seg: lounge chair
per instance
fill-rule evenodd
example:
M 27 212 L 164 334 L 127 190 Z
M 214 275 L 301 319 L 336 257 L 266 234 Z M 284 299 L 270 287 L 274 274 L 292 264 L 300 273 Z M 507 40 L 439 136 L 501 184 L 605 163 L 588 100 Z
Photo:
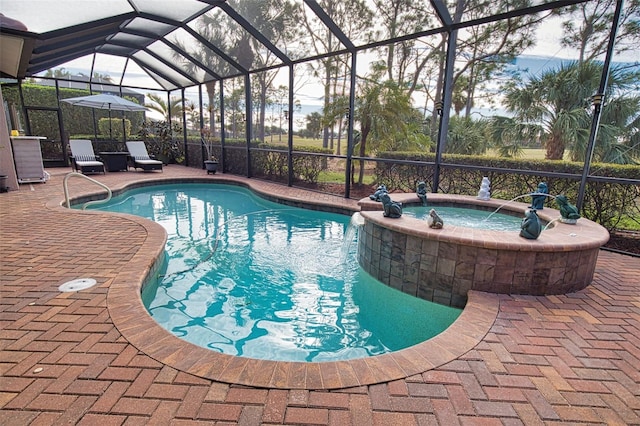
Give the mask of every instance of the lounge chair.
M 145 171 L 158 170 L 162 171 L 163 164 L 162 161 L 153 159 L 148 153 L 144 142 L 140 141 L 127 141 L 126 144 L 130 157 L 133 163 L 134 168 L 138 169 L 139 168 Z
M 87 173 L 105 173 L 105 169 L 104 165 L 94 153 L 92 143 L 90 140 L 81 139 L 73 140 L 69 140 L 71 152 L 72 167 L 77 171 L 79 171 L 84 174 Z

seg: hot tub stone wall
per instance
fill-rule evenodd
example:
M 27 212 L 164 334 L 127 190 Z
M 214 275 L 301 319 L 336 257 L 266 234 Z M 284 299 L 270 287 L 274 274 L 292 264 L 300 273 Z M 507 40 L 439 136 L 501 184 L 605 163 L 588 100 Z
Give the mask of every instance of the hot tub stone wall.
M 468 290 L 507 294 L 526 294 L 530 295 L 563 294 L 579 290 L 591 284 L 597 259 L 598 248 L 560 252 L 517 251 L 469 246 L 410 235 L 386 228 L 370 221 L 366 221 L 359 234 L 358 260 L 363 269 L 383 283 L 409 294 L 441 304 L 462 308 L 466 304 Z

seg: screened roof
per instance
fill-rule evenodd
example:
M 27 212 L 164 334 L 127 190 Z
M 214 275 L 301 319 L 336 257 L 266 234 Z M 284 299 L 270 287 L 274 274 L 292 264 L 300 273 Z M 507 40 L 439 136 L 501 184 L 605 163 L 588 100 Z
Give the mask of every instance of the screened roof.
M 506 0 L 498 1 L 478 1 L 475 8 L 466 7 L 462 13 L 456 13 L 456 1 L 445 2 L 437 0 L 417 2 L 410 12 L 412 19 L 392 30 L 380 30 L 378 18 L 392 12 L 388 2 L 367 0 L 367 12 L 357 9 L 357 2 L 300 0 L 66 0 L 21 0 L 0 2 L 1 23 L 0 31 L 2 51 L 1 70 L 4 77 L 25 78 L 74 61 L 85 59 L 93 71 L 100 62 L 108 65 L 110 80 L 125 86 L 131 75 L 143 73 L 150 77 L 155 89 L 172 90 L 219 79 L 290 64 L 341 52 L 353 52 L 384 43 L 422 36 L 499 19 L 580 3 L 585 0 L 541 1 Z M 369 26 L 352 28 L 353 21 L 343 18 L 355 13 L 364 13 Z M 318 34 L 330 34 L 331 43 L 321 43 Z

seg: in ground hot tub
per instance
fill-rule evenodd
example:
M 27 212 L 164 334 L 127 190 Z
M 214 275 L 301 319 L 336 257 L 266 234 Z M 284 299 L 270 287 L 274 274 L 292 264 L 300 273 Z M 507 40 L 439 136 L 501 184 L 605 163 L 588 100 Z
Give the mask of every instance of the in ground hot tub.
M 536 295 L 563 294 L 583 289 L 591 283 L 595 269 L 599 248 L 609 240 L 609 234 L 605 228 L 583 217 L 574 225 L 559 223 L 560 212 L 547 207 L 537 212 L 541 220 L 550 224 L 535 241 L 520 237 L 518 231 L 499 231 L 476 229 L 448 224 L 445 216 L 443 229 L 430 229 L 425 221 L 404 215 L 396 219 L 384 217 L 381 203 L 366 198 L 359 202 L 364 220 L 358 243 L 358 260 L 364 270 L 387 285 L 424 299 L 456 307 L 464 307 L 469 289 L 495 293 Z M 438 206 L 451 206 L 486 210 L 488 215 L 499 208 L 502 213 L 509 212 L 523 218 L 529 204 L 493 199 L 485 201 L 474 197 L 444 194 L 429 194 L 426 208 L 438 210 Z M 421 204 L 415 193 L 391 193 L 391 198 L 405 206 Z

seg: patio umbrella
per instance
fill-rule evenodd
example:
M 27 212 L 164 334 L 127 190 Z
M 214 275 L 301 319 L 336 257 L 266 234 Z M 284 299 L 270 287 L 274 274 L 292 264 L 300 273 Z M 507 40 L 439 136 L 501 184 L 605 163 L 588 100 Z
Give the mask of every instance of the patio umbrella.
M 73 105 L 89 107 L 99 109 L 105 109 L 109 110 L 110 137 L 111 137 L 111 110 L 124 111 L 147 111 L 147 108 L 142 105 L 132 102 L 116 95 L 104 94 L 95 94 L 97 95 L 92 95 L 63 99 L 62 101 Z

